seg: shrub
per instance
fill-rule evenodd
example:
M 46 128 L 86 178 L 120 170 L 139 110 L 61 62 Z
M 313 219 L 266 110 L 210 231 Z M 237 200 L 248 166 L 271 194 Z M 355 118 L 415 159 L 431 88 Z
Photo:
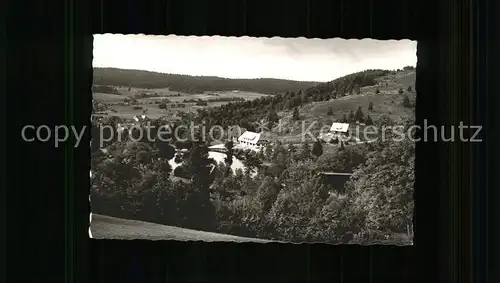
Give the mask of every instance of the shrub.
M 300 115 L 297 107 L 295 107 L 293 111 L 292 119 L 295 120 L 300 120 Z
M 182 178 L 189 179 L 190 177 L 185 167 L 181 165 L 181 166 L 176 167 L 174 170 L 174 176 Z
M 409 96 L 405 96 L 403 100 L 403 107 L 410 108 L 412 107 L 412 104 L 408 97 Z
M 196 102 L 196 106 L 206 106 L 209 104 L 205 101 L 200 99 L 197 101 Z
M 328 114 L 329 116 L 333 115 L 333 108 L 331 107 L 329 107 L 327 112 L 327 116 Z
M 109 86 L 103 85 L 95 85 L 93 86 L 92 87 L 92 92 L 97 93 L 101 93 L 116 94 L 120 94 L 118 91 L 116 87 Z

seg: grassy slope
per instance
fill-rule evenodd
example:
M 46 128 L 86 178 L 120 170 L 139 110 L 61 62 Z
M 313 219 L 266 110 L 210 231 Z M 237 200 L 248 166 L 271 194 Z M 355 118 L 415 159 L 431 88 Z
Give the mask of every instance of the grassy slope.
M 383 82 L 378 86 L 368 86 L 361 89 L 361 95 L 354 94 L 339 98 L 326 101 L 309 103 L 299 107 L 299 112 L 301 117 L 301 121 L 292 121 L 292 111 L 285 111 L 278 113 L 283 119 L 284 127 L 286 131 L 280 139 L 289 140 L 299 140 L 302 129 L 302 123 L 304 120 L 307 129 L 311 123 L 315 123 L 315 125 L 328 126 L 335 120 L 339 121 L 345 113 L 347 116 L 351 110 L 355 112 L 360 105 L 365 116 L 369 114 L 374 121 L 380 116 L 384 114 L 390 116 L 394 121 L 398 121 L 400 118 L 412 116 L 414 111 L 402 106 L 403 96 L 397 92 L 401 86 L 405 91 L 409 85 L 414 86 L 415 80 L 415 72 L 402 75 L 396 77 L 391 75 L 381 78 Z M 416 97 L 416 92 L 404 92 L 414 102 Z M 368 106 L 371 100 L 374 105 L 373 111 L 368 111 Z M 333 116 L 326 114 L 331 106 L 333 112 Z M 381 94 L 375 94 L 377 87 L 380 90 Z M 385 81 L 389 82 L 386 87 Z
M 100 215 L 92 214 L 91 230 L 93 238 L 102 239 L 136 239 L 159 240 L 201 241 L 222 241 L 245 242 L 252 242 L 265 243 L 270 241 L 259 239 L 247 238 L 201 231 L 157 224 L 147 222 L 123 219 Z
M 375 119 L 382 114 L 388 115 L 395 119 L 406 116 L 412 115 L 412 110 L 402 107 L 403 95 L 397 94 L 400 87 L 406 90 L 409 85 L 414 85 L 415 79 L 415 72 L 396 78 L 387 77 L 388 86 L 383 85 L 379 86 L 373 86 L 362 88 L 362 93 L 359 95 L 350 95 L 337 99 L 331 100 L 326 102 L 314 103 L 306 105 L 301 109 L 305 116 L 315 117 L 326 114 L 330 106 L 333 110 L 335 118 L 341 118 L 343 114 L 348 114 L 351 110 L 355 111 L 360 105 L 365 114 L 368 114 Z M 415 92 L 404 92 L 409 96 L 410 100 L 414 101 L 416 96 Z M 367 110 L 370 100 L 374 105 L 374 109 L 372 113 Z M 378 87 L 380 94 L 374 93 Z

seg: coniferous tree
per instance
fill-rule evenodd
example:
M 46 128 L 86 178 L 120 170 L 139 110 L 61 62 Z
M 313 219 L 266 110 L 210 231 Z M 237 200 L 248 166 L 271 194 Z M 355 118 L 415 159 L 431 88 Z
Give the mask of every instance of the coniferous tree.
M 274 146 L 272 150 L 272 158 L 274 161 L 277 157 L 279 153 L 283 153 L 285 151 L 283 146 L 281 142 L 279 141 L 277 141 Z
M 409 96 L 404 96 L 403 103 L 402 102 L 403 106 L 403 107 L 410 108 L 412 107 L 412 105 L 408 97 Z
M 230 171 L 231 173 L 231 166 L 233 162 L 233 148 L 234 144 L 232 140 L 231 140 L 227 142 L 226 142 L 225 146 L 227 150 L 226 156 L 224 159 L 226 166 L 226 176 Z
M 199 216 L 204 215 L 197 222 L 192 224 L 193 226 L 203 230 L 213 230 L 215 223 L 215 209 L 210 200 L 210 195 L 209 188 L 213 181 L 211 174 L 211 165 L 213 165 L 213 160 L 208 157 L 208 149 L 205 145 L 199 144 L 195 144 L 191 150 L 187 161 L 186 168 L 191 177 L 191 184 L 192 194 L 196 196 L 193 200 L 193 209 L 198 210 Z
M 361 106 L 358 106 L 358 108 L 355 113 L 355 120 L 358 121 L 362 122 L 363 121 L 364 115 L 362 111 Z
M 317 157 L 321 156 L 323 153 L 323 148 L 321 142 L 318 140 L 317 139 L 313 146 L 312 150 L 312 154 Z
M 311 151 L 309 144 L 307 141 L 304 141 L 303 145 L 302 143 L 301 153 L 301 157 L 302 159 L 306 159 L 310 157 Z
M 327 112 L 327 116 L 328 114 L 329 116 L 333 115 L 333 108 L 331 107 L 329 107 Z
M 300 117 L 299 112 L 297 107 L 295 107 L 293 111 L 292 119 L 295 120 L 300 120 Z
M 304 92 L 302 92 L 300 97 L 302 105 L 303 104 L 305 104 L 309 102 L 309 100 L 307 94 Z
M 265 157 L 269 160 L 273 159 L 273 148 L 271 144 L 272 143 L 268 143 L 264 149 L 264 153 Z
M 367 115 L 365 122 L 366 125 L 372 125 L 374 124 L 372 118 L 371 119 L 370 115 Z
M 348 121 L 351 122 L 355 122 L 355 115 L 353 111 L 352 110 L 349 112 L 349 116 Z
M 267 117 L 268 125 L 269 129 L 272 129 L 275 123 L 277 123 L 279 121 L 279 117 L 274 109 L 275 108 L 271 108 L 268 113 Z
M 361 94 L 361 90 L 359 86 L 358 86 L 354 88 L 354 92 L 358 95 Z

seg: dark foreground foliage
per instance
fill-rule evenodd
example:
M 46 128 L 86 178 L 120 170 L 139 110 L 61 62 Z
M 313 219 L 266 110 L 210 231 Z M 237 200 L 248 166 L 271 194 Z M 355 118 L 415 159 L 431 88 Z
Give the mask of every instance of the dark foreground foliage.
M 335 151 L 316 156 L 307 144 L 297 148 L 276 143 L 261 153 L 233 150 L 231 155 L 243 161 L 246 169 L 233 172 L 223 164 L 217 164 L 209 158 L 207 145 L 192 143 L 185 145 L 189 150 L 174 157 L 175 144 L 124 141 L 111 143 L 105 150 L 94 149 L 92 159 L 93 182 L 92 191 L 93 212 L 112 216 L 153 222 L 162 224 L 248 237 L 258 237 L 277 240 L 328 242 L 332 243 L 396 241 L 409 244 L 412 227 L 414 166 L 414 144 L 407 139 L 402 141 L 383 141 L 355 146 L 338 147 Z M 324 171 L 354 172 L 344 189 L 323 181 L 317 173 Z M 168 160 L 173 158 L 182 165 L 173 172 Z

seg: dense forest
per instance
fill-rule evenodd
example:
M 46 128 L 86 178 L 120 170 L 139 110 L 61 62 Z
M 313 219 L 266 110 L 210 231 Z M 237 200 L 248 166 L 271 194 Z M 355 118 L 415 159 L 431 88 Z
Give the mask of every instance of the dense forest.
M 202 93 L 205 91 L 231 91 L 235 90 L 261 93 L 266 94 L 274 94 L 280 92 L 296 91 L 306 88 L 315 86 L 319 82 L 303 82 L 287 80 L 262 78 L 260 79 L 231 79 L 218 77 L 198 76 L 194 76 L 174 74 L 167 74 L 136 70 L 127 70 L 111 68 L 94 68 L 93 83 L 96 85 L 104 85 L 134 87 L 139 88 L 168 88 L 172 91 L 188 93 Z
M 96 213 L 125 218 L 149 221 L 168 225 L 249 237 L 257 237 L 277 240 L 340 243 L 371 243 L 375 242 L 410 243 L 407 233 L 412 228 L 414 165 L 414 144 L 409 139 L 399 142 L 387 140 L 347 147 L 339 147 L 332 153 L 324 154 L 319 143 L 310 144 L 306 142 L 300 146 L 275 144 L 258 153 L 230 150 L 229 156 L 236 155 L 245 163 L 245 170 L 237 170 L 234 175 L 229 169 L 231 157 L 226 158 L 227 164 L 216 164 L 213 159 L 208 158 L 208 149 L 206 144 L 192 142 L 183 146 L 190 149 L 183 155 L 175 158 L 184 163 L 173 172 L 176 178 L 169 177 L 172 169 L 168 162 L 174 155 L 178 144 L 162 142 L 115 142 L 107 146 L 107 154 L 95 147 L 92 152 L 92 210 Z M 318 175 L 320 171 L 354 172 L 343 193 L 336 193 L 330 185 L 322 183 Z M 405 126 L 411 125 L 414 121 L 408 120 Z

